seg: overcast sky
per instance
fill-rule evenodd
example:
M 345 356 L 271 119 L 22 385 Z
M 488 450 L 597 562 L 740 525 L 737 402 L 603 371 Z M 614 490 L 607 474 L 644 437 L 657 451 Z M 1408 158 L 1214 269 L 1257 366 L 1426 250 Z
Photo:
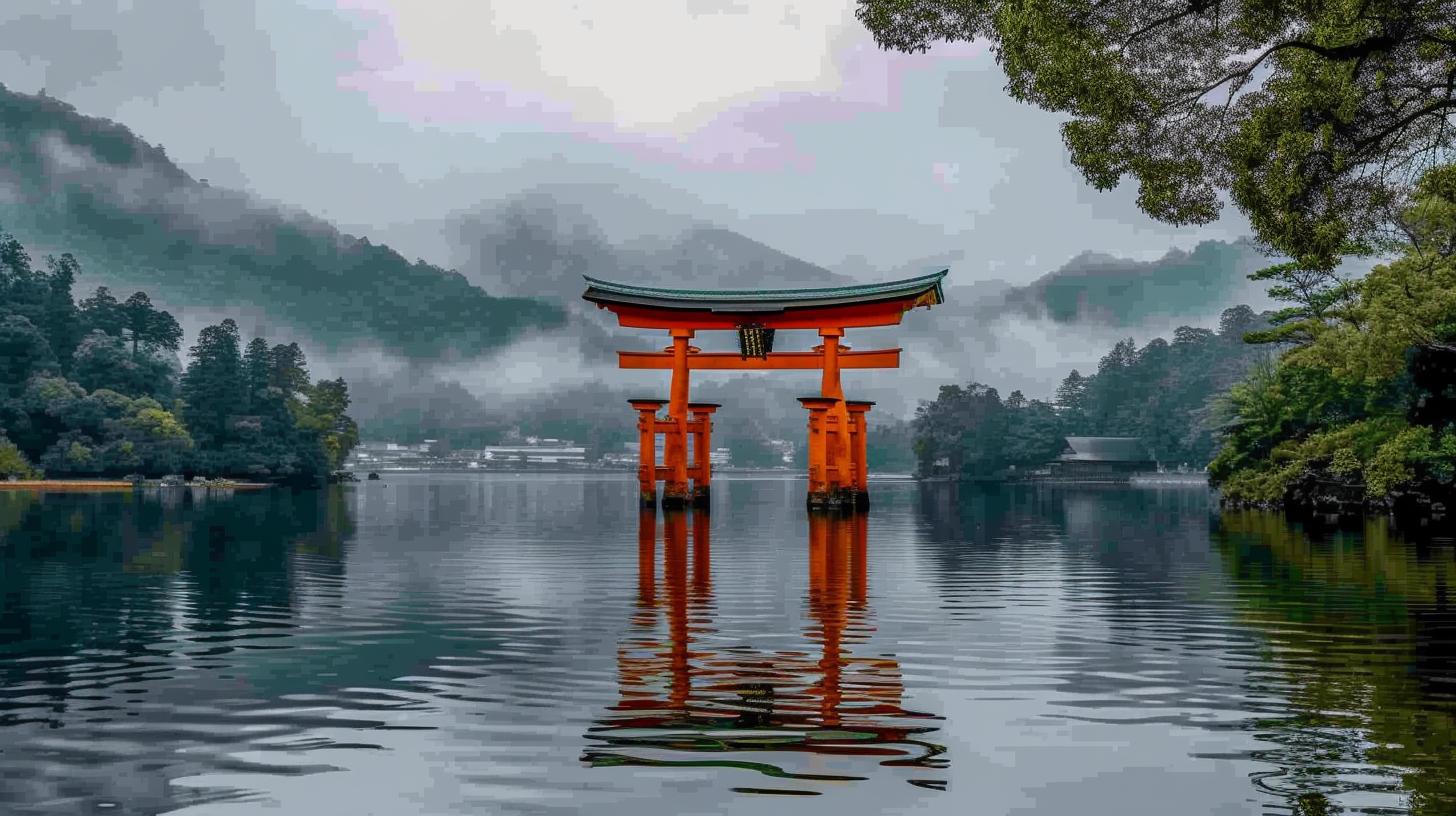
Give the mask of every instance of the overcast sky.
M 331 0 L 95 1 L 8 0 L 0 6 L 0 82 L 25 93 L 44 89 L 87 113 L 120 120 L 200 177 L 307 210 L 378 237 L 407 236 L 407 224 L 488 203 L 536 181 L 633 180 L 639 188 L 673 187 L 675 207 L 692 200 L 698 213 L 813 262 L 865 276 L 951 259 L 955 279 L 1029 280 L 1087 249 L 1146 259 L 1205 238 L 1233 238 L 1247 231 L 1237 214 L 1202 230 L 1175 230 L 1152 222 L 1135 209 L 1133 187 L 1097 194 L 1069 166 L 1053 116 L 1011 101 L 1002 90 L 1004 78 L 983 45 L 967 45 L 914 56 L 880 52 L 854 19 L 852 0 Z

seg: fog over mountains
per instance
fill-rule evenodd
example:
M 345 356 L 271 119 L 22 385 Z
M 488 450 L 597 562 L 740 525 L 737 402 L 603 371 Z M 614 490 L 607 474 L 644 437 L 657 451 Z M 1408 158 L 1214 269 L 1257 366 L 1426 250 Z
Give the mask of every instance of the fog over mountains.
M 315 348 L 331 353 L 364 348 L 412 360 L 471 358 L 531 331 L 562 326 L 565 318 L 560 308 L 542 302 L 493 298 L 459 274 L 425 262 L 410 262 L 392 249 L 343 232 L 323 220 L 195 179 L 174 164 L 161 147 L 145 143 L 120 124 L 85 116 L 57 99 L 14 93 L 0 85 L 0 223 L 35 252 L 73 252 L 83 264 L 82 290 L 103 284 L 125 291 L 144 289 L 187 322 L 215 314 L 235 316 L 246 331 L 303 334 Z
M 384 232 L 424 260 L 411 261 L 390 246 L 343 231 L 327 221 L 195 178 L 120 124 L 90 117 L 53 98 L 0 90 L 0 224 L 37 253 L 73 251 L 84 263 L 80 292 L 105 284 L 124 294 L 143 288 L 181 319 L 191 338 L 199 326 L 231 315 L 249 332 L 301 338 L 317 373 L 344 376 L 354 385 L 357 416 L 370 428 L 435 430 L 510 424 L 548 393 L 615 402 L 625 391 L 665 390 L 658 373 L 614 371 L 614 349 L 658 347 L 663 339 L 616 328 L 606 314 L 579 300 L 583 275 L 680 288 L 780 288 L 826 286 L 923 273 L 938 268 L 934 255 L 890 269 L 855 268 L 854 275 L 814 265 L 727 228 L 682 191 L 586 171 L 579 182 L 516 180 L 483 193 L 479 207 L 430 215 Z M 882 401 L 881 416 L 907 414 L 942 383 L 976 379 L 1045 396 L 1073 365 L 1088 369 L 1117 338 L 1165 335 L 1180 323 L 1211 324 L 1221 310 L 1240 301 L 1261 305 L 1259 291 L 1245 276 L 1267 261 L 1247 244 L 1209 241 L 1149 263 L 1085 252 L 1025 287 L 987 278 L 964 260 L 950 271 L 946 305 L 911 313 L 900 327 L 854 332 L 848 341 L 857 347 L 904 346 L 906 368 L 899 373 L 851 373 L 846 379 L 859 397 Z M 787 401 L 816 387 L 810 373 L 754 385 Z M 722 374 L 703 377 L 704 393 L 745 388 L 741 381 Z M 785 332 L 782 348 L 807 348 L 818 341 L 808 332 Z M 700 339 L 703 348 L 730 348 L 730 336 Z M 792 413 L 774 420 L 797 427 L 802 418 Z

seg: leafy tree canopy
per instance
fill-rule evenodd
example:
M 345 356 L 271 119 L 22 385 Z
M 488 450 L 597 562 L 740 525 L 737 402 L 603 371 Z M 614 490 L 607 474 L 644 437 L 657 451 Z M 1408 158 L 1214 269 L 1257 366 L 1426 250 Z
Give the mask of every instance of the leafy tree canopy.
M 988 40 L 1007 75 L 1012 97 L 1068 116 L 1061 129 L 1073 161 L 1094 186 L 1105 191 L 1130 176 L 1139 184 L 1139 206 L 1153 217 L 1172 224 L 1207 224 L 1220 213 L 1219 191 L 1229 192 L 1266 246 L 1292 257 L 1303 269 L 1330 270 L 1342 255 L 1377 248 L 1402 233 L 1401 212 L 1421 171 L 1451 161 L 1456 110 L 1456 3 L 1451 0 L 1339 0 L 1312 4 L 1287 0 L 1099 0 L 859 0 L 858 16 L 884 48 L 919 52 L 937 41 Z
M 175 355 L 183 335 L 176 320 L 139 291 L 120 303 L 104 286 L 77 306 L 71 293 L 81 267 L 72 256 L 47 257 L 43 268 L 36 267 L 18 241 L 0 231 L 0 467 L 0 478 L 36 476 L 35 461 L 52 476 L 199 473 L 317 484 L 336 469 L 359 439 L 357 425 L 345 412 L 349 404 L 348 386 L 340 378 L 310 386 L 302 351 L 297 344 L 271 346 L 263 337 L 251 340 L 243 357 L 237 325 L 230 319 L 200 331 L 186 373 L 180 375 Z
M 1319 319 L 1304 319 L 1298 325 L 1306 340 L 1232 390 L 1228 401 L 1226 438 L 1209 471 L 1231 500 L 1262 505 L 1299 503 L 1341 509 L 1366 503 L 1391 507 L 1432 502 L 1456 503 L 1456 283 L 1456 166 L 1430 170 L 1416 187 L 1417 201 L 1401 215 L 1413 236 L 1405 254 L 1354 284 L 1338 308 Z

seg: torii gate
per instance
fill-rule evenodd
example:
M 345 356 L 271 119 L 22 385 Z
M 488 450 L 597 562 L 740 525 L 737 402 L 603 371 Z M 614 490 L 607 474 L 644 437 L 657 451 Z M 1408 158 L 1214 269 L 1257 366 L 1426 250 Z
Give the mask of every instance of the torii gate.
M 857 351 L 840 344 L 847 328 L 899 325 L 906 310 L 943 303 L 942 281 L 948 269 L 932 274 L 893 282 L 828 288 L 771 290 L 675 290 L 614 283 L 588 277 L 583 298 L 615 313 L 621 327 L 667 330 L 673 343 L 662 352 L 618 352 L 620 369 L 671 369 L 670 399 L 637 399 L 628 401 L 638 412 L 641 444 L 639 474 L 641 505 L 656 506 L 658 481 L 664 482 L 663 507 L 707 506 L 711 476 L 711 416 L 719 404 L 689 402 L 690 370 L 823 370 L 820 394 L 799 399 L 809 413 L 809 507 L 868 506 L 865 416 L 873 402 L 845 400 L 840 375 L 842 369 L 899 368 L 901 348 Z M 824 342 L 810 351 L 773 352 L 775 330 L 815 329 Z M 688 343 L 699 330 L 738 331 L 740 352 L 704 352 Z M 664 467 L 656 467 L 656 435 L 664 434 Z M 688 435 L 694 436 L 694 462 L 688 463 Z M 665 403 L 666 418 L 657 416 Z

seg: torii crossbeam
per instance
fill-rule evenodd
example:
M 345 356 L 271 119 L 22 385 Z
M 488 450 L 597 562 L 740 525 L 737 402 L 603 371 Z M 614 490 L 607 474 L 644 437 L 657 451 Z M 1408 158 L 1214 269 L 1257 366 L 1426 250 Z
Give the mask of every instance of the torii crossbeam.
M 675 290 L 614 283 L 586 277 L 588 287 L 582 298 L 614 313 L 622 327 L 667 330 L 673 343 L 662 352 L 619 352 L 619 368 L 672 370 L 670 398 L 630 400 L 638 413 L 641 438 L 640 496 L 643 506 L 656 506 L 658 480 L 663 482 L 663 507 L 709 503 L 711 416 L 718 404 L 689 402 L 691 370 L 823 370 L 820 394 L 799 398 L 809 413 L 809 507 L 868 507 L 865 415 L 874 403 L 844 399 L 840 370 L 899 368 L 901 348 L 854 351 L 840 344 L 847 328 L 898 325 L 908 309 L 943 303 L 942 283 L 948 269 L 933 274 L 885 283 L 813 289 L 753 290 Z M 775 330 L 816 329 L 823 342 L 809 351 L 775 352 L 772 347 Z M 688 343 L 699 330 L 738 331 L 739 353 L 702 352 Z M 656 466 L 656 435 L 664 435 L 664 467 Z M 689 463 L 688 436 L 694 438 L 693 462 Z M 657 417 L 665 403 L 666 418 Z

